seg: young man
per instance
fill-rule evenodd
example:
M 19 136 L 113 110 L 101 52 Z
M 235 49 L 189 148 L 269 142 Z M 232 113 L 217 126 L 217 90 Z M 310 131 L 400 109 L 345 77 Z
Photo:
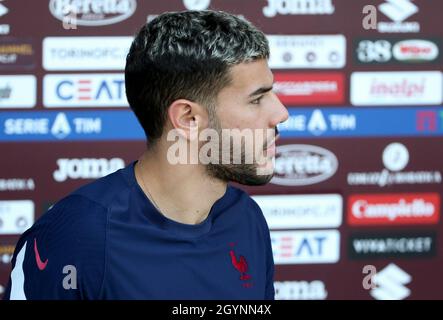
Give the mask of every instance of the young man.
M 139 160 L 125 168 L 81 188 L 60 201 L 34 224 L 19 240 L 12 262 L 11 278 L 5 295 L 5 299 L 274 299 L 273 279 L 274 269 L 269 230 L 260 208 L 246 193 L 227 184 L 232 181 L 250 185 L 264 184 L 271 180 L 277 124 L 287 119 L 288 112 L 272 91 L 273 77 L 267 63 L 269 48 L 265 36 L 248 22 L 226 13 L 209 11 L 190 11 L 162 14 L 140 30 L 131 47 L 125 69 L 127 98 L 148 138 L 148 148 Z M 197 141 L 197 151 L 202 150 L 206 142 L 216 146 L 206 154 L 212 157 L 210 163 L 199 161 L 175 161 L 176 152 L 170 152 L 179 144 L 192 148 L 195 138 L 209 128 L 217 135 Z M 264 152 L 254 152 L 253 162 L 245 163 L 251 151 L 246 151 L 245 136 L 241 137 L 241 163 L 232 163 L 239 146 L 233 146 L 226 151 L 217 140 L 225 129 L 233 129 L 228 144 L 240 137 L 240 130 L 253 130 L 255 147 Z M 181 159 L 189 159 L 181 148 Z M 217 161 L 228 154 L 228 161 Z M 171 132 L 175 133 L 175 139 L 171 140 Z

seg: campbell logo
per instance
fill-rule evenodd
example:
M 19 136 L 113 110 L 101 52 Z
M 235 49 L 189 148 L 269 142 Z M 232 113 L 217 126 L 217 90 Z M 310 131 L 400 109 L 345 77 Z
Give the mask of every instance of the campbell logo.
M 438 47 L 435 43 L 425 40 L 418 40 L 407 40 L 401 41 L 395 44 L 393 48 L 393 54 L 396 59 L 400 61 L 432 61 L 436 59 L 439 55 L 439 51 Z
M 412 193 L 408 194 L 363 194 L 350 196 L 348 203 L 348 221 L 350 225 L 384 225 L 407 224 L 435 224 L 439 222 L 440 196 L 436 193 Z
M 286 145 L 277 147 L 275 162 L 274 176 L 271 183 L 279 185 L 296 186 L 309 185 L 325 181 L 335 174 L 338 168 L 338 161 L 335 155 L 328 150 L 317 146 L 316 145 Z
M 50 0 L 49 7 L 50 11 L 54 17 L 62 21 L 68 15 L 74 14 L 76 18 L 76 24 L 86 26 L 99 26 L 115 24 L 124 20 L 132 16 L 136 9 L 136 0 L 103 0 L 99 1 L 81 0 Z

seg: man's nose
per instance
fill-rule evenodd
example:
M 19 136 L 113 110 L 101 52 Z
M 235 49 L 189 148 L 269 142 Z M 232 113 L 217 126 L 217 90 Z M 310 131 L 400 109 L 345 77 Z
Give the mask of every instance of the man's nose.
M 287 108 L 282 104 L 280 100 L 275 93 L 273 93 L 274 97 L 272 98 L 274 98 L 273 113 L 271 126 L 273 127 L 277 126 L 277 124 L 281 123 L 287 120 L 289 116 L 289 114 Z

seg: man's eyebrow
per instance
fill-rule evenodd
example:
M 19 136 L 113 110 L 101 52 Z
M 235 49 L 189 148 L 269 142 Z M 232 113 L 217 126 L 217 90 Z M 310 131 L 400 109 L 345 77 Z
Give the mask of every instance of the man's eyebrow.
M 253 97 L 258 95 L 264 93 L 271 91 L 273 88 L 273 86 L 268 86 L 270 87 L 262 87 L 258 89 L 251 93 L 248 97 Z

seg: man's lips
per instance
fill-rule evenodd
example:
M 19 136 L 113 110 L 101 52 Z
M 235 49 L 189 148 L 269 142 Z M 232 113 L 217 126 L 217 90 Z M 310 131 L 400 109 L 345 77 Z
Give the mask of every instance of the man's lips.
M 276 147 L 275 143 L 279 138 L 281 136 L 277 135 L 271 142 L 267 144 L 266 152 L 266 156 L 271 157 L 275 156 L 276 151 Z
M 268 146 L 268 148 L 266 150 L 266 156 L 271 157 L 275 156 L 276 150 L 275 142 L 273 143 L 271 144 L 273 145 Z

